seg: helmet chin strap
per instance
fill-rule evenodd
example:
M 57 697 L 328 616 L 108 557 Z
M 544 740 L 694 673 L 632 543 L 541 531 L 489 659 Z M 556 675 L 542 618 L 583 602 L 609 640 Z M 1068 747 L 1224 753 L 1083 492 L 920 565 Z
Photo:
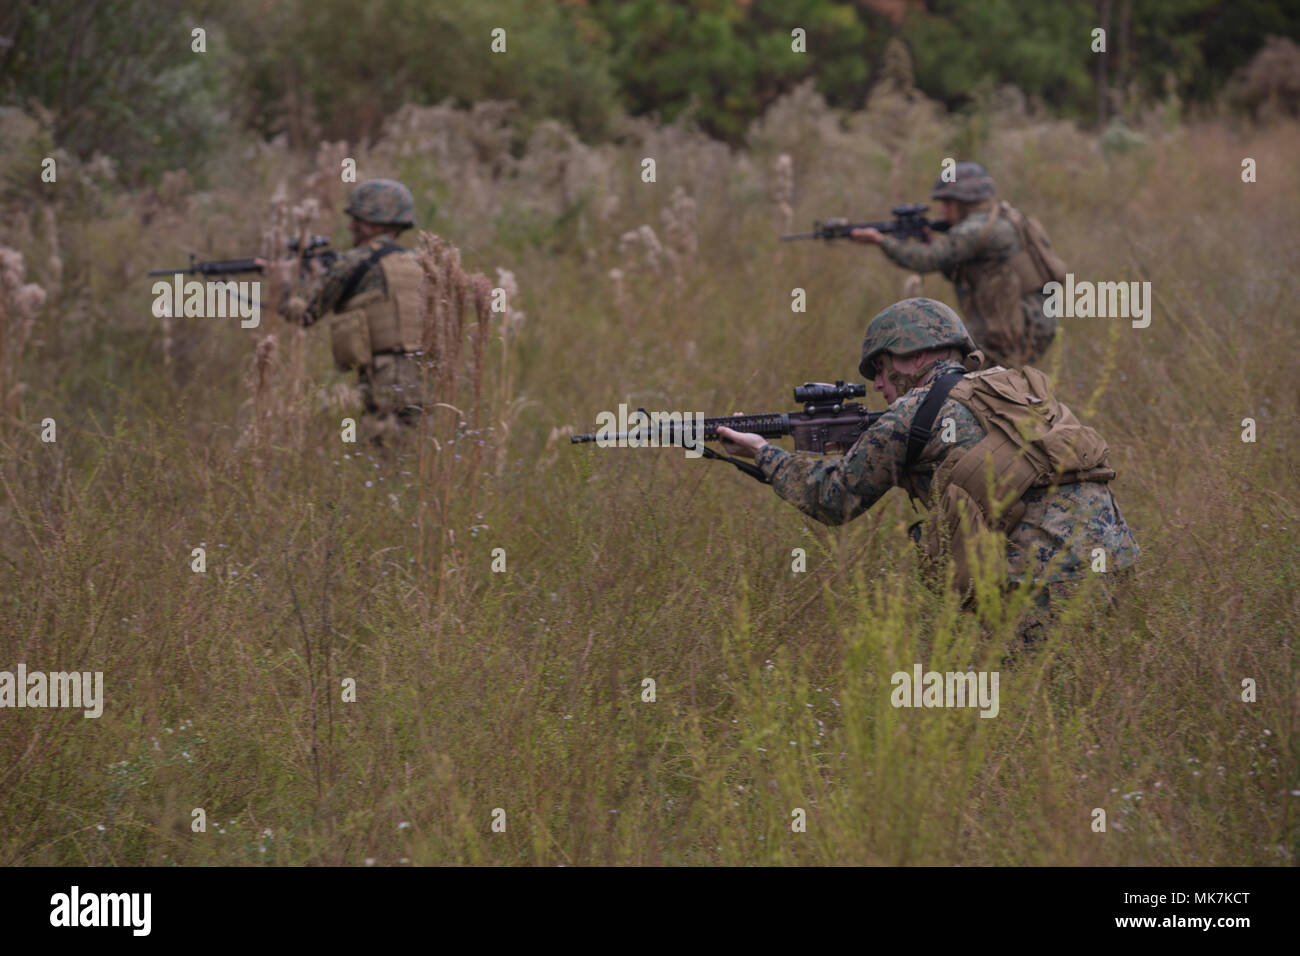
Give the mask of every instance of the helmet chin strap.
M 879 359 L 879 365 L 886 379 L 892 383 L 901 395 L 916 387 L 930 375 L 937 364 L 942 361 L 958 361 L 969 371 L 976 371 L 988 364 L 983 353 L 977 350 L 964 359 L 959 349 L 952 348 L 943 353 L 933 356 L 921 367 L 911 374 L 903 374 L 894 366 L 893 357 L 888 353 L 882 353 Z
M 879 361 L 886 379 L 894 385 L 900 396 L 916 387 L 928 376 L 939 358 L 932 358 L 913 373 L 905 374 L 897 370 L 893 362 L 892 356 L 887 353 L 881 355 Z

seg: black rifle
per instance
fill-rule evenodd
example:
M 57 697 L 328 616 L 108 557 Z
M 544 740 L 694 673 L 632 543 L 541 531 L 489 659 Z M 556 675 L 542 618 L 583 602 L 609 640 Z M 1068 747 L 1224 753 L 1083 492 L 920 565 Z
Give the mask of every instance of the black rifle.
M 189 268 L 150 270 L 148 276 L 157 276 L 181 274 L 198 274 L 206 276 L 218 276 L 263 271 L 264 267 L 259 264 L 256 257 L 200 262 L 191 254 Z M 308 260 L 319 261 L 327 270 L 338 259 L 338 253 L 327 248 L 331 242 L 326 236 L 311 236 L 301 254 L 305 271 Z M 290 255 L 299 256 L 300 243 L 296 238 L 287 242 L 287 248 Z
M 924 239 L 926 227 L 935 232 L 946 232 L 951 226 L 946 220 L 927 220 L 923 214 L 929 208 L 927 204 L 914 203 L 896 206 L 892 209 L 895 221 L 854 223 L 845 218 L 839 218 L 815 221 L 812 233 L 781 235 L 780 240 L 819 239 L 828 240 L 851 237 L 851 232 L 855 229 L 873 228 L 884 234 L 901 239 L 917 238 Z
M 646 424 L 630 432 L 571 435 L 571 443 L 607 442 L 623 445 L 630 439 L 646 444 L 657 437 L 656 444 L 677 446 L 702 441 L 719 441 L 717 430 L 720 426 L 773 439 L 789 435 L 794 437 L 795 450 L 822 454 L 847 452 L 865 430 L 884 413 L 870 412 L 863 406 L 844 399 L 866 396 L 866 385 L 837 383 L 809 383 L 793 388 L 795 402 L 803 403 L 803 411 L 704 418 L 702 436 L 697 436 L 697 420 L 685 415 L 681 421 L 665 421 L 639 408 Z M 729 462 L 763 483 L 769 481 L 756 466 L 736 458 L 719 454 L 700 444 L 703 456 Z

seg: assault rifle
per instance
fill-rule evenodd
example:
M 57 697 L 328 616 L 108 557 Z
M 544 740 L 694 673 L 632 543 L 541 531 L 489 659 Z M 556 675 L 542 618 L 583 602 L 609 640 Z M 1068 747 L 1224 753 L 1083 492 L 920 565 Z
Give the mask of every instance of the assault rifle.
M 215 276 L 264 271 L 265 258 L 255 257 L 200 262 L 191 254 L 189 268 L 150 270 L 148 276 L 160 276 L 180 274 L 197 274 L 205 276 Z M 305 270 L 309 260 L 319 261 L 327 270 L 338 259 L 338 253 L 328 248 L 330 241 L 326 236 L 309 236 L 305 249 L 300 252 L 300 242 L 295 238 L 286 243 L 290 256 L 300 256 Z
M 794 400 L 803 405 L 803 411 L 703 418 L 703 432 L 699 431 L 699 420 L 688 416 L 666 420 L 639 408 L 644 424 L 633 431 L 571 435 L 571 443 L 627 444 L 630 439 L 640 445 L 651 443 L 676 446 L 718 440 L 717 427 L 724 426 L 739 432 L 757 434 L 769 439 L 793 435 L 795 450 L 822 454 L 847 452 L 863 432 L 884 413 L 870 412 L 860 404 L 844 400 L 866 396 L 866 385 L 837 383 L 809 383 L 793 388 Z M 729 462 L 763 483 L 769 482 L 756 466 L 736 458 L 719 454 L 699 443 L 703 456 Z
M 938 233 L 947 231 L 951 225 L 945 220 L 929 220 L 922 215 L 930 207 L 921 203 L 912 203 L 893 207 L 894 221 L 852 223 L 846 217 L 815 221 L 813 231 L 809 233 L 782 235 L 780 240 L 821 239 L 828 240 L 851 237 L 851 232 L 855 229 L 873 228 L 886 235 L 891 235 L 900 239 L 925 238 L 925 228 Z

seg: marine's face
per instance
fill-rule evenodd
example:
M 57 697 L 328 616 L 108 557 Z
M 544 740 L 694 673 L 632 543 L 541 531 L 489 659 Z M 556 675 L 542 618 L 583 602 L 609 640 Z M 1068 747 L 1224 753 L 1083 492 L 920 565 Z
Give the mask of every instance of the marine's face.
M 957 200 L 949 199 L 944 199 L 942 202 L 944 219 L 951 224 L 955 224 L 961 220 L 961 205 Z
M 897 399 L 897 391 L 893 384 L 884 378 L 883 372 L 876 375 L 874 382 L 874 387 L 881 392 L 888 403 L 891 404 Z
M 385 230 L 387 227 L 377 224 L 364 221 L 355 217 L 349 217 L 349 230 L 353 240 L 354 247 L 362 244 Z
M 886 374 L 892 370 L 902 376 L 913 376 L 942 356 L 944 350 L 925 350 L 904 355 L 884 352 L 877 359 L 878 372 L 873 381 L 873 385 L 891 405 L 900 395 L 899 386 Z
M 877 368 L 877 373 L 873 381 L 874 388 L 881 393 L 888 403 L 892 405 L 898 398 L 898 393 L 894 383 L 885 377 L 885 364 L 892 357 L 887 353 L 878 357 L 876 362 Z

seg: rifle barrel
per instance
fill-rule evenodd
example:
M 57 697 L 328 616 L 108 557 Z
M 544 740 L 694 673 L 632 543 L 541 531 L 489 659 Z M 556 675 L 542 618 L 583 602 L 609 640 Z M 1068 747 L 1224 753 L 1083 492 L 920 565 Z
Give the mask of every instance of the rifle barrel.
M 681 421 L 659 421 L 653 425 L 626 432 L 577 434 L 569 436 L 572 444 L 601 441 L 622 442 L 630 439 L 647 440 L 657 437 L 660 444 L 678 444 L 688 439 L 693 439 L 698 432 L 697 423 L 694 418 L 685 418 Z M 702 438 L 706 441 L 717 441 L 717 427 L 725 426 L 739 432 L 756 434 L 769 438 L 782 437 L 791 434 L 790 416 L 786 413 L 766 413 L 753 415 L 709 417 L 703 420 Z

